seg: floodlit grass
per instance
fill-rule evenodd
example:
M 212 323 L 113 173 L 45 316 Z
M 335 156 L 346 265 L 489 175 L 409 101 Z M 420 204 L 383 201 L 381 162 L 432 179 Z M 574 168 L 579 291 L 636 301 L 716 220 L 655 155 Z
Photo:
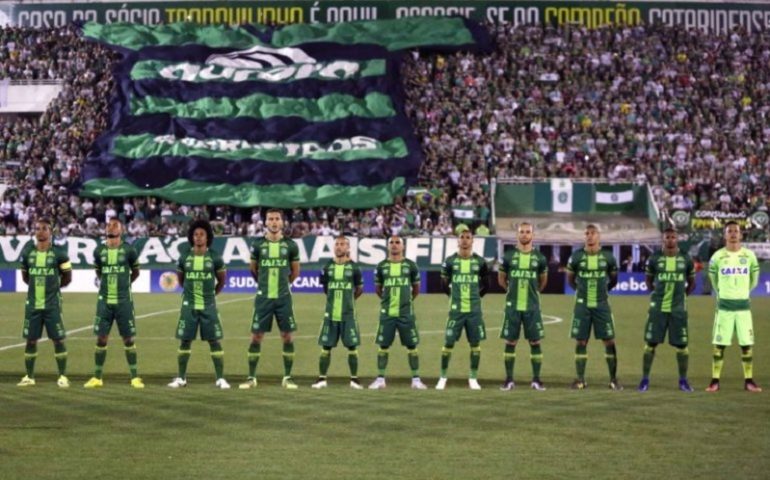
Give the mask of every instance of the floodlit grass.
M 282 365 L 277 331 L 267 337 L 259 367 L 259 389 L 215 391 L 207 344 L 194 342 L 188 388 L 174 392 L 164 386 L 176 373 L 177 340 L 173 340 L 179 297 L 171 295 L 136 295 L 139 369 L 148 387 L 143 391 L 130 390 L 125 359 L 116 331 L 110 343 L 103 390 L 86 392 L 80 385 L 92 375 L 94 340 L 90 329 L 95 305 L 94 294 L 65 294 L 65 320 L 68 331 L 70 390 L 57 389 L 51 343 L 40 343 L 36 387 L 21 390 L 14 385 L 23 374 L 22 294 L 0 295 L 0 467 L 3 478 L 253 478 L 501 478 L 630 478 L 675 477 L 766 478 L 770 469 L 767 447 L 770 443 L 770 404 L 767 393 L 744 393 L 738 348 L 727 349 L 722 391 L 715 395 L 702 392 L 710 376 L 710 340 L 713 300 L 706 297 L 690 299 L 690 379 L 697 392 L 689 395 L 678 392 L 674 349 L 661 345 L 653 367 L 651 391 L 641 395 L 634 390 L 640 375 L 646 298 L 614 297 L 620 377 L 627 389 L 620 393 L 607 391 L 607 371 L 600 342 L 589 344 L 588 389 L 579 393 L 567 389 L 574 375 L 574 344 L 568 338 L 572 299 L 565 296 L 543 296 L 544 313 L 548 314 L 542 376 L 549 390 L 540 393 L 527 389 L 531 372 L 527 343 L 519 345 L 516 367 L 517 390 L 501 393 L 497 388 L 503 376 L 502 341 L 498 339 L 504 297 L 492 294 L 484 300 L 489 338 L 483 345 L 480 380 L 485 389 L 475 393 L 467 390 L 468 348 L 464 340 L 455 348 L 447 391 L 410 391 L 406 351 L 396 344 L 391 351 L 386 391 L 353 391 L 347 387 L 347 363 L 344 348 L 333 351 L 329 389 L 314 392 L 309 386 L 317 375 L 318 351 L 316 340 L 323 304 L 321 295 L 296 295 L 295 310 L 299 326 L 294 373 L 301 387 L 297 392 L 280 389 Z M 252 298 L 230 294 L 219 299 L 225 332 L 225 374 L 234 386 L 245 377 Z M 447 300 L 442 295 L 425 295 L 417 299 L 422 377 L 432 387 L 438 374 Z M 360 348 L 360 374 L 366 384 L 376 374 L 376 299 L 368 294 L 359 301 L 359 314 L 364 345 Z M 769 299 L 754 300 L 756 337 L 755 368 L 758 383 L 770 388 L 770 354 Z

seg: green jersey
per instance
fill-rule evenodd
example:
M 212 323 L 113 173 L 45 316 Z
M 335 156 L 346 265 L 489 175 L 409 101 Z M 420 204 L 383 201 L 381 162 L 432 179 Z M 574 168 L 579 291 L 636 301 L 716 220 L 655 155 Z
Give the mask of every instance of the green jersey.
M 72 269 L 70 261 L 64 249 L 52 245 L 45 251 L 39 251 L 34 244 L 30 243 L 23 250 L 20 258 L 22 271 L 27 273 L 29 277 L 29 285 L 27 299 L 27 304 L 37 310 L 42 309 L 59 308 L 61 303 L 61 291 L 60 280 L 61 274 Z
M 98 246 L 94 254 L 94 264 L 96 271 L 100 278 L 99 296 L 108 304 L 116 304 L 131 300 L 131 271 L 139 268 L 138 255 L 135 249 L 130 245 L 122 243 L 117 247 L 111 248 L 104 244 Z
M 406 259 L 397 262 L 386 259 L 378 264 L 375 275 L 375 284 L 382 287 L 381 310 L 383 314 L 389 317 L 401 317 L 413 315 L 412 285 L 421 283 L 418 267 L 413 261 Z
M 291 262 L 299 262 L 299 250 L 297 245 L 293 240 L 286 238 L 274 242 L 262 237 L 253 243 L 251 249 L 251 260 L 257 264 L 258 272 L 257 285 L 257 296 L 265 296 L 269 299 L 276 299 L 285 297 L 291 294 L 289 279 L 291 271 Z
M 458 253 L 447 257 L 442 266 L 441 276 L 450 286 L 450 313 L 481 313 L 481 297 L 480 293 L 482 282 L 487 282 L 488 267 L 484 258 L 474 253 L 468 258 L 461 258 Z
M 189 251 L 181 255 L 177 267 L 178 271 L 184 275 L 183 304 L 188 305 L 195 310 L 203 310 L 211 306 L 215 306 L 216 285 L 217 283 L 216 274 L 225 271 L 223 259 L 217 252 L 209 249 L 202 255 L 195 255 L 191 248 Z
M 567 270 L 575 275 L 576 285 L 576 302 L 590 308 L 608 304 L 608 287 L 611 274 L 617 274 L 618 269 L 616 260 L 612 254 L 602 250 L 594 254 L 587 253 L 583 247 L 572 254 L 567 265 Z
M 547 272 L 547 261 L 543 254 L 536 250 L 526 253 L 516 249 L 505 254 L 501 272 L 507 276 L 508 286 L 506 301 L 516 311 L 533 311 L 540 310 L 539 277 Z
M 758 285 L 759 271 L 759 266 L 756 256 L 751 250 L 742 247 L 736 253 L 723 248 L 717 251 L 711 258 L 709 266 L 709 277 L 718 299 L 718 309 L 729 311 L 750 310 L 750 292 Z
M 657 311 L 666 313 L 686 311 L 686 294 L 688 279 L 694 276 L 694 265 L 689 256 L 680 252 L 672 256 L 667 256 L 661 251 L 657 251 L 650 256 L 647 262 L 645 274 L 653 279 L 653 290 L 651 296 L 651 308 Z
M 355 317 L 355 292 L 356 288 L 362 286 L 362 274 L 360 269 L 356 263 L 350 260 L 343 264 L 339 264 L 331 260 L 323 267 L 321 274 L 320 281 L 326 287 L 327 297 L 325 312 L 325 316 L 333 321 L 341 321 L 345 318 Z

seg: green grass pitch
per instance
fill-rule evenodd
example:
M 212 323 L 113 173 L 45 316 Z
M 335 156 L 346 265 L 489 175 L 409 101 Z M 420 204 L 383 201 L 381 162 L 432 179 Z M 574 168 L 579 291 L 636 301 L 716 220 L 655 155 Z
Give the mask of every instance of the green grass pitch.
M 502 343 L 498 336 L 502 318 L 503 295 L 490 295 L 483 301 L 489 337 L 483 345 L 480 378 L 484 391 L 467 390 L 468 347 L 464 340 L 455 348 L 446 392 L 409 390 L 406 351 L 397 344 L 391 350 L 388 388 L 383 391 L 354 391 L 348 388 L 345 349 L 333 350 L 329 389 L 316 392 L 309 387 L 317 375 L 318 351 L 316 340 L 324 299 L 319 295 L 296 295 L 295 310 L 299 325 L 294 372 L 301 389 L 287 392 L 279 387 L 282 368 L 279 337 L 275 331 L 266 338 L 259 367 L 260 387 L 253 391 L 216 391 L 207 344 L 194 342 L 188 388 L 173 392 L 164 385 L 175 375 L 177 342 L 173 338 L 179 302 L 175 295 L 136 295 L 139 368 L 148 388 L 140 392 L 129 388 L 125 358 L 116 332 L 111 340 L 105 371 L 105 388 L 87 392 L 81 385 L 92 374 L 94 341 L 90 327 L 94 311 L 95 295 L 65 293 L 65 321 L 68 331 L 70 390 L 57 389 L 51 342 L 40 343 L 36 387 L 22 390 L 14 385 L 23 374 L 23 342 L 20 336 L 24 298 L 22 294 L 5 294 L 0 297 L 0 465 L 2 479 L 85 478 L 94 475 L 103 478 L 498 478 L 505 476 L 546 479 L 583 478 L 767 478 L 770 474 L 770 415 L 769 388 L 761 394 L 744 393 L 738 348 L 727 349 L 722 391 L 714 395 L 703 392 L 710 376 L 712 298 L 702 297 L 690 299 L 690 379 L 697 392 L 688 395 L 678 391 L 674 350 L 662 344 L 653 367 L 651 390 L 643 395 L 634 391 L 640 376 L 646 297 L 611 297 L 618 336 L 619 377 L 626 387 L 624 392 L 609 392 L 602 345 L 594 340 L 589 344 L 588 389 L 578 393 L 567 388 L 574 375 L 574 343 L 568 339 L 572 299 L 565 296 L 543 296 L 544 313 L 548 315 L 542 377 L 549 390 L 539 393 L 528 388 L 531 371 L 527 343 L 519 344 L 515 373 L 518 388 L 510 393 L 497 390 L 503 375 Z M 227 294 L 218 300 L 225 331 L 225 372 L 233 387 L 245 377 L 252 297 Z M 418 298 L 415 307 L 423 341 L 419 347 L 422 378 L 432 387 L 438 374 L 447 300 L 443 295 L 425 295 Z M 376 298 L 365 294 L 358 304 L 363 343 L 360 349 L 360 375 L 367 384 L 376 373 Z M 755 370 L 758 383 L 770 388 L 770 299 L 756 299 L 753 304 L 756 331 Z

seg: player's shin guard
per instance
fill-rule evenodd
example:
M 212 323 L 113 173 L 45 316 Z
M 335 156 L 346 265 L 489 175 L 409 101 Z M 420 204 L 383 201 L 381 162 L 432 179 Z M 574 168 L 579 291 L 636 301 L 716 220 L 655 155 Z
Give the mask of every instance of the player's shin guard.
M 742 347 L 742 355 L 741 355 L 743 371 L 745 379 L 753 379 L 753 349 L 750 347 Z
M 445 345 L 442 349 L 441 360 L 440 377 L 446 377 L 449 364 L 451 359 L 453 346 L 447 346 Z
M 179 348 L 177 353 L 178 367 L 178 377 L 182 379 L 186 379 L 186 374 L 187 368 L 191 353 L 191 341 L 182 341 Z
M 350 348 L 348 352 L 348 362 L 350 373 L 351 378 L 357 378 L 358 366 L 358 350 L 354 348 Z
M 415 377 L 419 376 L 419 355 L 416 347 L 408 348 L 408 360 L 409 366 L 411 370 L 412 376 Z
M 585 380 L 585 373 L 588 355 L 587 354 L 587 346 L 578 344 L 575 351 L 575 362 L 577 379 L 581 381 L 581 382 Z
M 677 363 L 678 367 L 679 379 L 686 379 L 688 374 L 689 358 L 689 351 L 687 347 L 677 347 L 676 354 Z
M 507 344 L 506 343 L 504 353 L 504 362 L 506 375 L 506 379 L 513 379 L 513 374 L 516 356 L 515 350 L 517 346 L 513 345 Z
M 605 357 L 607 364 L 608 368 L 609 376 L 611 380 L 615 379 L 617 375 L 617 358 L 616 347 L 614 344 L 609 346 L 605 346 Z
M 331 350 L 324 347 L 321 351 L 319 358 L 319 376 L 322 378 L 326 378 L 327 374 L 331 361 Z
M 25 359 L 25 363 L 26 375 L 30 378 L 34 378 L 35 363 L 37 356 L 37 344 L 27 344 L 25 349 L 25 353 L 24 355 Z
M 533 375 L 533 378 L 538 379 L 540 378 L 540 373 L 542 365 L 542 361 L 543 357 L 542 350 L 540 344 L 535 345 L 531 345 L 531 353 L 530 357 Z
M 210 343 L 210 353 L 215 370 L 215 373 L 217 380 L 223 378 L 224 362 L 224 352 L 220 342 L 216 341 Z
M 652 365 L 654 360 L 655 354 L 655 347 L 648 344 L 644 345 L 643 362 L 643 378 L 649 378 L 650 373 Z
M 54 345 L 54 355 L 58 369 L 59 375 L 66 375 L 67 358 L 68 354 L 66 347 L 63 343 L 59 343 Z
M 136 345 L 132 342 L 124 345 L 125 355 L 131 378 L 135 378 L 138 376 L 137 361 L 137 352 Z
M 261 343 L 251 343 L 248 350 L 248 378 L 256 378 L 256 371 L 258 363 L 260 358 L 261 352 Z
M 714 346 L 713 352 L 712 365 L 712 379 L 718 379 L 720 378 L 724 360 L 724 354 L 725 346 Z
M 475 345 L 471 345 L 470 352 L 470 373 L 469 378 L 473 379 L 477 378 L 480 361 L 481 353 L 481 347 L 477 344 Z
M 282 353 L 284 368 L 284 377 L 290 377 L 293 365 L 295 352 L 294 346 L 294 342 L 283 343 L 283 353 Z
M 103 368 L 106 361 L 107 351 L 107 344 L 98 344 L 95 346 L 94 359 L 95 364 L 94 373 L 94 377 L 102 380 L 103 372 Z
M 377 364 L 378 372 L 379 376 L 384 376 L 388 363 L 389 357 L 389 353 L 387 348 L 379 348 L 377 356 Z

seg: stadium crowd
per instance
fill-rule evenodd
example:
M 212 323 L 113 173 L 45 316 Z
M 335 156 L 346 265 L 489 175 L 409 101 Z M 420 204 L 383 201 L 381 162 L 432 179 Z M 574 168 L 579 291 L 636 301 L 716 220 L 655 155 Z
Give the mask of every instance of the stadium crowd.
M 408 111 L 424 148 L 425 160 L 418 179 L 422 189 L 412 190 L 393 206 L 361 211 L 328 208 L 295 210 L 288 215 L 287 229 L 292 237 L 343 232 L 365 236 L 399 233 L 403 235 L 446 235 L 453 229 L 452 206 L 474 208 L 474 225 L 485 224 L 489 217 L 491 179 L 502 177 L 588 177 L 651 183 L 658 203 L 663 209 L 767 210 L 770 181 L 770 123 L 766 119 L 770 103 L 770 32 L 748 34 L 739 30 L 725 36 L 659 25 L 589 29 L 576 26 L 489 26 L 499 43 L 495 53 L 484 56 L 465 54 L 446 56 L 413 52 L 403 69 Z M 94 139 L 106 128 L 113 55 L 100 46 L 80 39 L 72 29 L 33 30 L 9 27 L 0 30 L 0 77 L 15 79 L 63 79 L 64 90 L 41 117 L 0 118 L 0 169 L 8 187 L 0 203 L 0 234 L 28 233 L 36 215 L 52 216 L 64 234 L 96 235 L 112 214 L 125 219 L 131 236 L 178 234 L 191 216 L 208 216 L 223 234 L 255 235 L 261 231 L 262 209 L 178 205 L 156 198 L 100 200 L 80 199 L 72 193 L 81 163 Z

